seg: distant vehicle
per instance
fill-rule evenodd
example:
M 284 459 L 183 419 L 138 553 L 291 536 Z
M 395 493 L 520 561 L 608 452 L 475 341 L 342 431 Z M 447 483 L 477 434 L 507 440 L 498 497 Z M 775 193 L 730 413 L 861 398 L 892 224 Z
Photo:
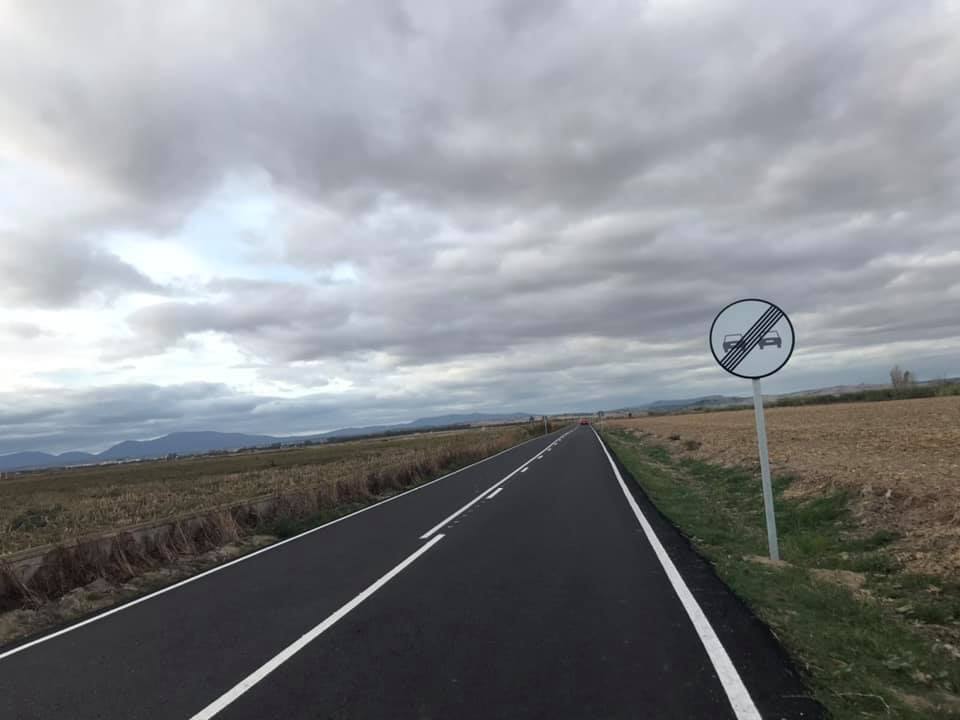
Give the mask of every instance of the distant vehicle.
M 580 425 L 588 425 L 590 424 L 589 420 L 585 418 L 581 418 L 579 422 Z
M 730 334 L 724 336 L 723 345 L 724 352 L 729 352 L 735 348 L 745 349 L 742 339 L 742 334 Z
M 762 349 L 767 346 L 775 346 L 778 348 L 782 348 L 782 340 L 777 331 L 772 330 L 761 338 L 758 344 L 759 348 Z

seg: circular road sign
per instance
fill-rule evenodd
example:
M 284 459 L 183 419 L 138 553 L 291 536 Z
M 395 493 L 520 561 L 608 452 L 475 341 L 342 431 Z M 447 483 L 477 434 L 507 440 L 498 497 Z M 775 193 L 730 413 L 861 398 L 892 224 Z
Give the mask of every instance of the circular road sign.
M 743 299 L 728 305 L 714 319 L 710 332 L 710 344 L 712 353 L 718 364 L 729 373 L 747 379 L 760 379 L 774 374 L 786 365 L 794 350 L 795 339 L 793 326 L 786 313 L 773 303 L 760 299 Z

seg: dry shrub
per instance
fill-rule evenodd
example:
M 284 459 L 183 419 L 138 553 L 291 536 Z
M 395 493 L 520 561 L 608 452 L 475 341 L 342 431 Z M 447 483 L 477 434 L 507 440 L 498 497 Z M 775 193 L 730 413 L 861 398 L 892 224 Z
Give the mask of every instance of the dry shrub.
M 21 607 L 38 607 L 43 603 L 43 598 L 25 584 L 16 572 L 11 569 L 7 563 L 0 561 L 0 602 L 0 611 L 6 611 Z
M 144 570 L 155 566 L 158 562 L 148 556 L 143 545 L 139 543 L 128 533 L 121 533 L 112 539 L 106 568 L 106 573 L 112 580 L 124 583 Z
M 56 598 L 77 587 L 85 585 L 105 575 L 107 557 L 100 549 L 99 544 L 90 542 L 77 545 L 69 548 L 57 547 L 45 556 L 42 565 L 30 579 L 28 585 L 32 591 L 42 598 Z

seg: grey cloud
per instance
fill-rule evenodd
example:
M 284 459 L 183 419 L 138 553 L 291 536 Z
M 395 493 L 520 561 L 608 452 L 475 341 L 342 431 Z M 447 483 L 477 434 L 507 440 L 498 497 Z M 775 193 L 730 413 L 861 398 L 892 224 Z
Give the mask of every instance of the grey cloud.
M 616 4 L 592 3 L 590 14 L 530 2 L 471 6 L 453 15 L 446 4 L 428 4 L 400 15 L 393 3 L 361 2 L 335 6 L 282 1 L 269 6 L 242 4 L 226 19 L 222 13 L 195 14 L 185 33 L 178 4 L 169 4 L 146 26 L 146 14 L 125 13 L 122 19 L 166 51 L 161 62 L 123 33 L 99 38 L 94 28 L 111 26 L 116 9 L 110 2 L 69 13 L 75 22 L 48 23 L 43 11 L 23 11 L 25 23 L 45 28 L 53 43 L 87 50 L 51 78 L 39 63 L 24 63 L 15 37 L 1 65 L 19 111 L 7 110 L 7 125 L 38 124 L 34 139 L 140 197 L 163 203 L 200 196 L 227 172 L 259 164 L 292 190 L 325 202 L 388 192 L 447 209 L 474 204 L 528 208 L 548 202 L 577 207 L 606 204 L 662 163 L 689 163 L 706 156 L 741 179 L 740 192 L 755 192 L 770 181 L 766 172 L 804 144 L 834 163 L 797 171 L 840 183 L 825 199 L 852 198 L 845 208 L 867 201 L 906 201 L 937 192 L 949 171 L 939 144 L 956 137 L 950 96 L 911 92 L 909 82 L 923 77 L 909 68 L 949 58 L 953 42 L 938 29 L 932 5 L 883 2 L 838 9 L 833 2 L 778 6 L 775 13 L 762 3 L 742 2 L 674 22 L 652 20 L 661 8 L 653 3 L 625 14 Z M 794 203 L 823 192 L 823 184 L 801 174 L 776 185 Z M 924 166 L 897 179 L 891 171 L 911 167 L 919 158 Z M 220 51 L 212 53 L 208 34 L 216 34 Z M 713 191 L 725 195 L 729 185 L 714 181 Z M 910 44 L 896 43 L 899 27 Z
M 847 235 L 786 228 L 784 240 L 768 237 L 757 228 L 746 239 L 709 231 L 709 239 L 662 236 L 626 242 L 597 235 L 568 242 L 543 242 L 538 253 L 534 241 L 499 251 L 499 262 L 490 263 L 485 247 L 466 253 L 455 273 L 439 271 L 395 275 L 392 262 L 380 270 L 371 265 L 372 282 L 360 292 L 347 287 L 334 293 L 297 285 L 217 285 L 228 295 L 215 306 L 175 302 L 142 310 L 129 320 L 145 343 L 165 347 L 197 331 L 227 332 L 243 346 L 272 362 L 310 361 L 371 352 L 390 352 L 400 362 L 413 364 L 495 353 L 553 338 L 582 337 L 686 341 L 703 337 L 714 313 L 738 294 L 775 297 L 789 312 L 814 317 L 819 329 L 800 338 L 810 348 L 859 334 L 868 327 L 890 327 L 872 342 L 920 335 L 923 323 L 950 333 L 955 326 L 956 304 L 944 300 L 944 293 L 954 282 L 946 246 L 936 233 L 926 236 L 920 228 L 884 228 L 880 221 Z M 898 253 L 901 246 L 942 259 L 924 266 L 911 266 L 910 254 Z M 896 318 L 918 318 L 912 329 Z
M 221 384 L 193 383 L 181 386 L 127 385 L 85 390 L 28 391 L 0 394 L 0 428 L 4 437 L 0 444 L 0 453 L 31 449 L 62 451 L 77 449 L 101 449 L 120 440 L 155 437 L 175 430 L 194 429 L 217 429 L 246 417 L 265 401 L 259 398 L 239 395 Z
M 196 291 L 203 299 L 170 299 L 129 316 L 132 339 L 108 347 L 110 358 L 158 353 L 205 332 L 223 333 L 261 363 L 264 376 L 291 383 L 329 382 L 332 363 L 376 387 L 374 358 L 386 354 L 387 371 L 459 362 L 473 374 L 449 401 L 481 403 L 488 397 L 604 398 L 603 382 L 663 388 L 673 376 L 696 386 L 709 359 L 701 347 L 714 312 L 739 295 L 771 296 L 796 317 L 802 350 L 810 355 L 859 348 L 894 352 L 897 343 L 955 336 L 960 309 L 951 253 L 958 249 L 960 54 L 956 21 L 937 2 L 738 2 L 691 9 L 666 4 L 507 2 L 398 4 L 363 1 L 330 5 L 285 0 L 273 3 L 235 3 L 229 15 L 168 3 L 154 13 L 123 11 L 114 2 L 86 3 L 82 10 L 31 2 L 17 17 L 45 42 L 44 55 L 25 45 L 16 25 L 0 34 L 0 80 L 9 91 L 0 103 L 0 128 L 36 153 L 116 189 L 129 200 L 117 213 L 90 221 L 103 226 L 174 227 L 228 176 L 265 171 L 283 205 L 273 261 L 297 270 L 297 281 L 219 279 Z M 22 258 L 42 256 L 21 237 L 0 250 L 19 278 L 0 293 L 15 302 L 63 305 L 98 290 L 151 289 L 139 271 L 100 251 L 25 266 Z M 648 349 L 626 375 L 599 357 L 548 350 L 570 340 L 603 340 L 608 353 L 635 340 Z M 563 389 L 528 380 L 537 361 L 547 377 L 568 362 L 578 377 Z M 491 366 L 490 358 L 517 352 L 525 359 Z M 40 62 L 59 48 L 72 62 Z M 817 378 L 812 366 L 794 378 Z
M 111 253 L 86 240 L 5 234 L 0 240 L 0 297 L 11 304 L 44 307 L 57 307 L 71 305 L 93 295 L 108 300 L 121 293 L 134 291 L 160 293 L 165 291 L 138 270 Z
M 371 392 L 349 394 L 344 397 L 312 396 L 293 399 L 239 393 L 223 385 L 207 383 L 193 383 L 179 386 L 126 385 L 77 391 L 40 391 L 0 394 L 0 454 L 26 450 L 62 451 L 75 450 L 100 450 L 122 440 L 152 438 L 174 431 L 213 430 L 279 435 L 318 432 L 352 424 L 389 423 L 412 419 L 414 415 L 436 413 L 450 407 L 451 399 L 438 393 L 425 396 L 408 395 L 401 398 L 382 398 Z M 454 392 L 453 404 L 463 396 Z
M 15 338 L 26 341 L 51 334 L 49 331 L 38 325 L 32 323 L 20 322 L 6 322 L 0 324 L 0 332 Z
M 257 341 L 280 344 L 289 343 L 304 333 L 315 332 L 314 328 L 337 328 L 349 318 L 349 309 L 319 299 L 308 287 L 278 283 L 230 281 L 215 283 L 210 287 L 228 293 L 228 299 L 215 302 L 191 302 L 173 301 L 149 306 L 133 314 L 128 321 L 139 333 L 130 350 L 135 354 L 161 352 L 191 334 L 207 332 L 224 333 L 253 342 Z

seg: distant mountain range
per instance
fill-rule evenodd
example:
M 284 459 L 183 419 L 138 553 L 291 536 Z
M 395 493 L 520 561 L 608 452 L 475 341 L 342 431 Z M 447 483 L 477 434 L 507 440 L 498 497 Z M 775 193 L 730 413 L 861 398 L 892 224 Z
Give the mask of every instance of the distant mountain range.
M 162 458 L 171 455 L 193 455 L 219 451 L 230 451 L 239 449 L 324 441 L 390 433 L 396 433 L 456 426 L 509 422 L 527 419 L 530 414 L 495 414 L 473 413 L 422 418 L 408 423 L 390 425 L 346 428 L 310 436 L 287 436 L 281 437 L 207 431 L 195 432 L 178 432 L 149 440 L 125 440 L 100 453 L 70 452 L 57 455 L 43 452 L 23 452 L 0 456 L 0 472 L 94 464 L 117 461 Z
M 753 398 L 718 395 L 711 395 L 700 397 L 675 400 L 657 401 L 646 405 L 639 409 L 651 412 L 667 412 L 682 409 L 691 409 L 701 407 L 721 407 L 750 404 Z
M 218 451 L 230 451 L 239 449 L 324 441 L 391 433 L 399 433 L 446 427 L 517 421 L 531 417 L 528 413 L 497 414 L 473 413 L 429 417 L 402 424 L 345 428 L 315 435 L 282 437 L 213 432 L 178 432 L 150 440 L 129 440 L 121 442 L 100 453 L 70 452 L 58 455 L 40 452 L 24 452 L 0 456 L 0 472 L 93 464 L 126 460 L 161 458 L 171 455 L 192 455 Z M 707 395 L 699 397 L 658 401 L 622 408 L 611 412 L 641 412 L 665 413 L 710 408 L 749 406 L 752 402 L 752 396 Z M 767 401 L 799 396 L 840 395 L 889 386 L 860 384 L 828 387 L 776 395 L 764 395 Z M 570 413 L 569 416 L 591 416 L 593 411 Z M 948 382 L 960 382 L 960 378 L 947 378 Z M 923 384 L 940 381 L 919 381 Z

